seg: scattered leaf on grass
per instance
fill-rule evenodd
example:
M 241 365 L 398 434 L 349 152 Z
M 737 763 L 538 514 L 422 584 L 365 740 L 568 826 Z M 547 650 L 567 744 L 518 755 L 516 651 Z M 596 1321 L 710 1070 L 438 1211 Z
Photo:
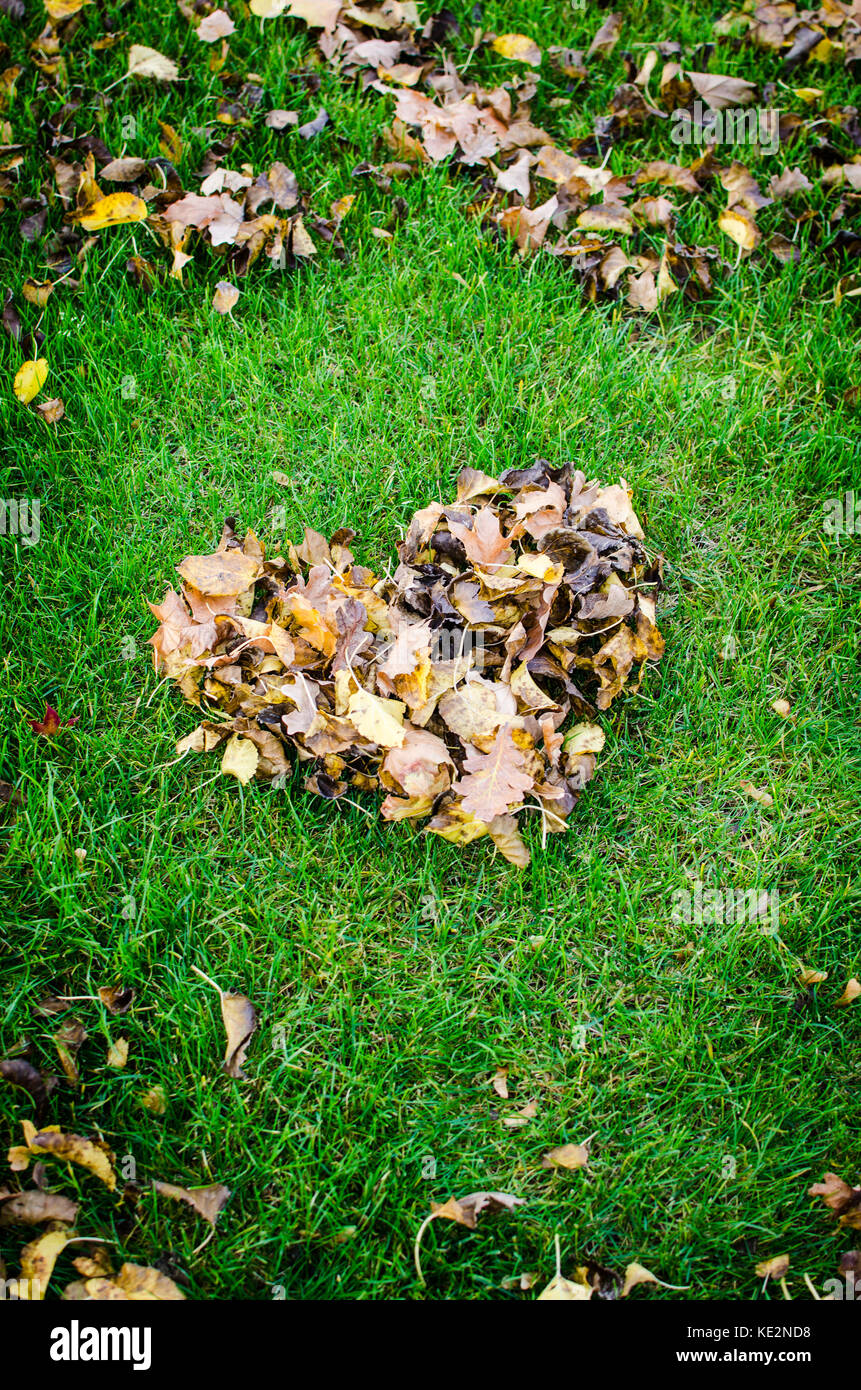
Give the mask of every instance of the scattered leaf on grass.
M 504 1099 L 508 1099 L 509 1095 L 508 1080 L 508 1068 L 500 1068 L 494 1075 L 491 1082 L 493 1089 L 497 1095 Z
M 780 1255 L 758 1263 L 755 1270 L 757 1277 L 767 1280 L 771 1279 L 778 1280 L 785 1278 L 789 1268 L 791 1258 L 787 1255 Z
M 129 1054 L 129 1043 L 127 1039 L 120 1038 L 110 1044 L 107 1055 L 106 1064 L 110 1067 L 116 1069 L 121 1069 L 125 1067 L 127 1063 Z
M 45 358 L 40 358 L 23 363 L 15 375 L 13 385 L 14 395 L 24 404 L 29 404 L 42 389 L 48 376 L 48 364 Z
M 78 1204 L 62 1194 L 45 1193 L 36 1188 L 5 1197 L 0 1196 L 0 1227 L 19 1225 L 32 1225 L 55 1221 L 74 1226 L 78 1211 Z
M 52 1125 L 37 1131 L 32 1123 L 25 1120 L 22 1124 L 24 1135 L 24 1144 L 10 1148 L 8 1158 L 13 1171 L 25 1171 L 34 1156 L 40 1159 L 53 1158 L 73 1163 L 85 1169 L 101 1180 L 109 1190 L 113 1191 L 116 1186 L 116 1176 L 113 1165 L 113 1156 L 107 1145 L 75 1134 L 62 1132 L 58 1126 Z
M 78 717 L 74 716 L 67 720 L 62 720 L 54 708 L 46 704 L 43 720 L 29 720 L 30 727 L 37 736 L 51 738 L 55 737 L 61 728 L 73 727 L 78 721 Z
M 158 1083 L 139 1095 L 139 1099 L 142 1106 L 149 1113 L 156 1116 L 161 1116 L 165 1114 L 167 1109 L 167 1098 L 164 1086 Z
M 837 1005 L 845 1006 L 849 1005 L 857 999 L 861 994 L 861 981 L 854 977 L 848 980 L 841 997 L 835 1001 Z
M 773 798 L 767 790 L 757 787 L 748 781 L 741 784 L 741 790 L 751 799 L 766 808 L 772 807 L 774 803 Z
M 234 33 L 235 29 L 235 24 L 228 14 L 222 9 L 215 9 L 202 18 L 195 32 L 198 39 L 209 44 L 213 43 Z
M 112 1015 L 122 1015 L 128 1012 L 135 998 L 135 991 L 121 983 L 110 986 L 103 986 L 98 989 L 98 995 L 101 1002 Z
M 99 199 L 77 215 L 77 220 L 85 231 L 94 232 L 113 226 L 144 221 L 148 215 L 147 204 L 140 198 L 128 192 L 116 192 Z
M 258 1026 L 257 1011 L 248 997 L 240 993 L 222 991 L 218 985 L 196 966 L 192 966 L 193 971 L 218 992 L 223 1022 L 227 1037 L 224 1068 L 228 1075 L 237 1079 L 246 1079 L 242 1066 L 251 1039 Z
M 65 406 L 61 397 L 47 399 L 42 402 L 37 402 L 34 407 L 38 415 L 49 425 L 55 424 L 65 416 Z
M 562 1168 L 570 1170 L 574 1170 L 587 1166 L 589 1158 L 589 1150 L 586 1145 L 569 1143 L 554 1149 L 545 1154 L 541 1159 L 542 1167 L 549 1168 Z
M 156 50 L 146 46 L 135 44 L 130 49 L 128 59 L 128 75 L 149 78 L 166 82 L 175 82 L 179 76 L 179 70 L 175 62 Z
M 627 1297 L 633 1288 L 642 1283 L 653 1283 L 658 1284 L 662 1282 L 649 1270 L 637 1262 L 632 1262 L 626 1268 L 624 1274 L 624 1280 L 620 1296 Z
M 424 1278 L 421 1267 L 419 1253 L 422 1238 L 429 1225 L 435 1220 L 448 1220 L 474 1230 L 479 1216 L 483 1213 L 492 1214 L 511 1210 L 525 1203 L 525 1199 L 502 1192 L 477 1191 L 458 1199 L 453 1197 L 442 1203 L 431 1202 L 432 1210 L 419 1227 L 414 1244 L 414 1262 L 420 1283 L 424 1285 Z
M 840 1225 L 861 1230 L 861 1186 L 852 1187 L 833 1172 L 827 1172 L 821 1182 L 811 1186 L 808 1193 L 812 1197 L 820 1196 L 831 1212 L 838 1218 Z
M 213 299 L 213 308 L 220 314 L 230 313 L 237 302 L 240 294 L 239 289 L 226 280 L 220 280 L 216 286 Z
M 210 1224 L 214 1226 L 218 1216 L 231 1195 L 230 1189 L 222 1184 L 216 1183 L 197 1188 L 187 1188 L 155 1180 L 152 1185 L 157 1193 L 190 1206 Z
M 536 67 L 540 65 L 542 56 L 541 50 L 533 39 L 525 35 L 516 33 L 507 33 L 498 36 L 494 39 L 491 46 L 496 53 L 506 58 L 523 62 Z

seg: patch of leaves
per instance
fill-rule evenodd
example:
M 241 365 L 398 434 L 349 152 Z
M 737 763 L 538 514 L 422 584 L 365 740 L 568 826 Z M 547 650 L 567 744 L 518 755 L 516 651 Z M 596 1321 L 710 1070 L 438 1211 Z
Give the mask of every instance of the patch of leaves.
M 214 554 L 187 557 L 177 566 L 183 584 L 150 607 L 161 624 L 151 640 L 156 667 L 176 682 L 187 700 L 211 716 L 177 744 L 178 755 L 220 749 L 222 771 L 245 784 L 255 778 L 288 778 L 292 756 L 305 768 L 305 788 L 330 799 L 349 798 L 354 790 L 384 792 L 381 813 L 386 820 L 431 818 L 427 829 L 458 845 L 489 835 L 499 853 L 521 868 L 530 861 L 516 818 L 528 805 L 540 814 L 543 834 L 563 831 L 604 745 L 605 733 L 595 719 L 626 687 L 637 690 L 647 663 L 660 660 L 664 644 L 655 622 L 655 598 L 661 575 L 661 558 L 650 562 L 625 483 L 601 488 L 569 463 L 556 467 L 540 460 L 495 479 L 472 468 L 462 471 L 452 504 L 432 503 L 415 514 L 400 548 L 394 573 L 381 578 L 353 560 L 353 531 L 339 530 L 329 541 L 311 529 L 286 555 L 268 559 L 253 531 L 240 540 L 230 519 Z

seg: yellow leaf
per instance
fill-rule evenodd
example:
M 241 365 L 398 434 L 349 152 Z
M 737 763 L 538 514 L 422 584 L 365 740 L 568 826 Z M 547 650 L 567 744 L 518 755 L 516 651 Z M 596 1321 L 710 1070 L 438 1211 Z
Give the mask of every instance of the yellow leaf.
M 633 1262 L 626 1267 L 625 1271 L 623 1288 L 621 1292 L 621 1297 L 627 1297 L 634 1287 L 642 1283 L 661 1283 L 651 1271 L 637 1262 Z
M 591 1299 L 593 1290 L 587 1285 L 565 1279 L 561 1274 L 557 1274 L 538 1297 L 538 1301 L 587 1301 Z
M 88 231 L 97 231 L 111 226 L 142 221 L 146 219 L 148 212 L 146 204 L 142 199 L 128 192 L 116 192 L 99 199 L 82 214 L 78 217 L 81 227 Z
M 57 1258 L 72 1237 L 67 1230 L 49 1230 L 24 1247 L 21 1253 L 21 1270 L 18 1295 L 21 1300 L 43 1300 Z
M 359 733 L 370 741 L 386 748 L 401 747 L 406 737 L 403 725 L 405 706 L 401 701 L 381 698 L 361 688 L 350 697 L 347 714 Z
M 849 979 L 841 996 L 836 1002 L 839 1005 L 845 1006 L 850 1004 L 861 995 L 861 982 L 854 977 Z
M 15 376 L 13 387 L 15 396 L 24 404 L 28 404 L 41 390 L 44 385 L 48 375 L 48 365 L 46 359 L 42 358 L 25 362 L 19 369 Z
M 29 278 L 22 284 L 22 292 L 25 299 L 30 303 L 39 308 L 43 309 L 54 288 L 54 283 L 49 280 L 41 283 Z
M 113 1168 L 112 1157 L 107 1147 L 75 1134 L 62 1132 L 57 1125 L 48 1126 L 38 1132 L 30 1121 L 22 1121 L 25 1144 L 10 1150 L 9 1161 L 14 1171 L 25 1171 L 32 1156 L 42 1159 L 52 1157 L 77 1164 L 93 1173 L 112 1191 L 116 1186 L 116 1176 Z
M 740 247 L 742 251 L 748 253 L 755 249 L 761 238 L 761 234 L 750 216 L 737 206 L 724 210 L 719 219 L 718 227 Z
M 47 13 L 52 20 L 59 21 L 67 19 L 78 13 L 87 4 L 91 3 L 91 0 L 44 0 L 44 6 Z
M 259 759 L 258 747 L 250 740 L 234 734 L 227 743 L 221 764 L 222 774 L 235 776 L 244 786 L 254 777 Z
M 757 1276 L 764 1279 L 773 1278 L 778 1280 L 784 1278 L 788 1271 L 791 1258 L 787 1255 L 780 1255 L 759 1263 L 756 1267 Z
M 600 726 L 588 723 L 579 723 L 571 728 L 563 741 L 563 750 L 573 756 L 588 753 L 598 753 L 604 748 L 606 735 Z
M 514 33 L 509 33 L 495 37 L 492 47 L 495 52 L 506 58 L 527 63 L 536 67 L 540 65 L 542 55 L 540 49 L 533 39 L 525 35 Z
M 588 1148 L 581 1144 L 566 1144 L 550 1151 L 542 1157 L 542 1166 L 546 1168 L 554 1168 L 559 1167 L 571 1170 L 575 1170 L 585 1166 L 588 1162 L 589 1154 Z
M 128 60 L 128 76 L 150 77 L 161 81 L 175 82 L 180 74 L 176 63 L 159 52 L 146 46 L 134 44 L 130 49 Z

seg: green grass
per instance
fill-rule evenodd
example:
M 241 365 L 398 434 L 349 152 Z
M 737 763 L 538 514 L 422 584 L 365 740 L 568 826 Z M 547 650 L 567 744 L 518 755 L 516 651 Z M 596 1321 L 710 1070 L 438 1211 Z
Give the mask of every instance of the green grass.
M 411 212 L 385 245 L 369 234 L 389 218 L 389 199 L 366 182 L 343 230 L 353 257 L 286 273 L 254 267 L 231 322 L 208 309 L 219 266 L 208 253 L 146 300 L 121 274 L 132 247 L 160 259 L 141 228 L 103 232 L 75 294 L 54 293 L 44 317 L 50 393 L 65 397 L 67 417 L 51 431 L 2 391 L 3 497 L 41 497 L 40 544 L 3 537 L 1 777 L 19 787 L 25 804 L 2 830 L 1 1056 L 27 1038 L 33 1059 L 52 1070 L 57 1023 L 34 1008 L 47 992 L 84 996 L 120 978 L 138 992 L 133 1012 L 116 1020 L 92 1002 L 69 1006 L 88 1026 L 79 1087 L 59 1086 L 48 1118 L 135 1158 L 138 1181 L 226 1182 L 235 1194 L 204 1251 L 201 1223 L 146 1191 L 135 1209 L 55 1166 L 50 1182 L 85 1199 L 80 1231 L 108 1235 L 124 1257 L 147 1264 L 172 1251 L 196 1298 L 296 1298 L 505 1298 L 501 1280 L 531 1270 L 549 1280 L 558 1232 L 566 1271 L 590 1257 L 618 1269 L 635 1258 L 687 1294 L 639 1288 L 634 1298 L 756 1296 L 755 1261 L 789 1252 L 793 1292 L 831 1277 L 849 1240 L 805 1194 L 827 1167 L 858 1181 L 859 1009 L 833 1006 L 848 976 L 858 975 L 859 624 L 861 536 L 832 541 L 822 528 L 826 500 L 860 484 L 858 415 L 842 399 L 858 378 L 858 300 L 832 303 L 837 267 L 812 250 L 796 268 L 757 258 L 717 280 L 713 298 L 646 318 L 585 306 L 567 269 L 546 256 L 522 265 L 463 215 L 473 184 L 436 169 L 400 186 Z M 358 558 L 381 569 L 414 508 L 449 494 L 464 464 L 494 472 L 540 454 L 631 485 L 651 545 L 668 556 L 668 589 L 659 612 L 668 652 L 639 695 L 609 714 L 605 755 L 564 836 L 541 843 L 531 824 L 532 868 L 519 875 L 480 843 L 465 849 L 303 794 L 220 778 L 216 759 L 174 761 L 174 741 L 195 726 L 195 714 L 151 672 L 147 599 L 159 600 L 183 555 L 213 549 L 224 515 L 236 514 L 276 552 L 305 525 L 356 528 Z M 330 109 L 333 127 L 301 149 L 255 129 L 241 152 L 256 169 L 282 151 L 321 208 L 348 190 L 391 106 L 322 78 L 321 92 L 305 96 L 285 75 L 307 49 L 300 25 L 260 31 L 243 20 L 230 62 L 265 78 L 268 104 Z M 117 88 L 102 130 L 118 153 L 122 115 L 135 110 L 143 132 L 133 152 L 157 153 L 158 116 L 185 133 L 211 113 L 214 87 L 181 20 L 165 2 L 129 36 L 198 63 L 183 93 Z M 779 937 L 754 924 L 689 926 L 672 921 L 673 893 L 697 876 L 711 887 L 780 891 Z M 503 1189 L 528 1199 L 515 1214 L 481 1219 L 475 1233 L 438 1222 L 423 1240 L 424 1294 L 412 1268 L 412 1239 L 431 1202 L 478 1189 Z M 191 966 L 253 998 L 261 1014 L 243 1085 L 224 1077 L 218 1000 Z M 581 47 L 602 16 L 499 1 L 484 22 Z M 623 73 L 615 56 L 605 78 L 561 115 L 536 101 L 535 118 L 566 135 L 585 133 Z M 13 209 L 0 218 L 4 285 L 45 276 L 40 246 L 19 246 Z M 637 34 L 707 39 L 707 19 L 651 6 Z M 79 36 L 74 79 L 105 88 L 124 71 L 127 44 L 87 58 Z M 539 1162 L 548 1148 L 594 1136 L 588 1171 L 548 1173 Z M 33 738 L 27 724 L 48 701 L 80 723 L 53 743 Z M 721 47 L 712 68 L 764 79 L 774 60 Z M 0 1089 L 0 1140 L 17 1142 L 27 1099 Z M 684 238 L 717 244 L 714 203 L 690 207 Z M 39 115 L 23 80 L 11 118 L 17 139 Z M 139 1094 L 159 1082 L 169 1098 L 163 1118 L 143 1110 Z M 107 1039 L 130 1041 L 126 1070 L 105 1067 Z M 798 961 L 830 974 L 809 992 L 798 985 Z M 3 337 L 0 374 L 10 382 L 21 353 Z M 501 1122 L 531 1099 L 539 1111 L 519 1130 Z M 202 151 L 191 136 L 182 171 L 190 187 Z M 771 790 L 770 811 L 743 795 L 744 780 Z M 489 1077 L 508 1066 L 512 1100 L 495 1096 Z M 845 76 L 827 70 L 829 100 L 846 100 Z M 17 1244 L 4 1229 L 1 1252 L 14 1270 Z M 791 721 L 769 708 L 779 695 L 792 701 Z M 36 189 L 42 166 L 31 152 L 25 176 Z

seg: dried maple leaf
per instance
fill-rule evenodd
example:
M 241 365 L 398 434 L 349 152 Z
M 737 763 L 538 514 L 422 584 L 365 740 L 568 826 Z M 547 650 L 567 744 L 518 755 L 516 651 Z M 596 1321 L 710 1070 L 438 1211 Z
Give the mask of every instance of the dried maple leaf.
M 40 720 L 29 720 L 30 727 L 36 735 L 49 738 L 55 737 L 61 728 L 73 727 L 78 721 L 78 717 L 74 716 L 66 720 L 62 720 L 55 709 L 46 703 L 44 717 Z
M 455 784 L 455 791 L 460 795 L 462 810 L 487 823 L 504 814 L 513 806 L 520 803 L 533 784 L 533 779 L 525 770 L 525 756 L 513 741 L 511 725 L 504 725 L 498 730 L 490 753 L 472 752 L 465 757 L 463 765 L 465 775 Z

